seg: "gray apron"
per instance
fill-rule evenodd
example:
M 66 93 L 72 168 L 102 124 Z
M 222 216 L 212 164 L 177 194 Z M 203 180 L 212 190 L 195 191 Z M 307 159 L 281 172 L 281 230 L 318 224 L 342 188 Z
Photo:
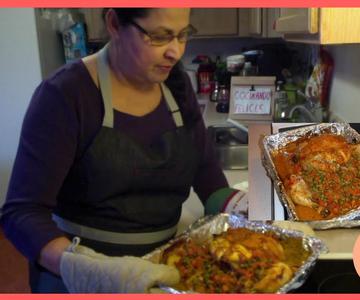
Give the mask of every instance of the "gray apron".
M 199 161 L 199 155 L 195 145 L 193 132 L 184 126 L 180 110 L 170 91 L 165 85 L 161 84 L 162 93 L 177 129 L 165 133 L 148 146 L 141 145 L 123 132 L 113 128 L 113 113 L 111 89 L 107 59 L 107 51 L 106 47 L 99 52 L 98 69 L 100 88 L 104 103 L 104 113 L 103 125 L 86 151 L 70 170 L 58 195 L 58 204 L 53 215 L 53 219 L 59 228 L 68 234 L 69 238 L 79 236 L 83 244 L 107 255 L 130 255 L 141 256 L 166 242 L 176 234 L 176 229 L 181 213 L 182 204 L 188 197 Z M 55 293 L 67 292 L 60 278 L 36 267 L 31 269 L 32 292 Z

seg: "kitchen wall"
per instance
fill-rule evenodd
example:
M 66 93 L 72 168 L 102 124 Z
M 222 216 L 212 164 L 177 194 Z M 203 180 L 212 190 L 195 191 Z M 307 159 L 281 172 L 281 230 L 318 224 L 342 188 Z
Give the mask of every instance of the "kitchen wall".
M 336 114 L 340 118 L 348 122 L 360 122 L 360 63 L 359 59 L 360 49 L 360 45 L 355 44 L 353 45 L 329 46 L 325 47 L 332 55 L 334 59 L 334 65 L 335 65 L 332 83 L 330 93 L 330 110 Z
M 347 45 L 326 46 L 326 49 L 330 52 L 334 59 L 334 71 L 330 91 L 330 111 L 334 114 L 335 120 L 351 122 L 360 122 L 360 62 L 359 58 L 360 50 L 360 45 L 355 44 Z M 282 40 L 276 39 L 267 40 L 269 39 L 233 38 L 219 38 L 215 39 L 195 39 L 190 41 L 187 47 L 183 60 L 185 65 L 189 65 L 194 57 L 198 54 L 210 55 L 213 58 L 220 54 L 223 59 L 227 56 L 239 53 L 245 48 L 249 49 L 254 46 L 268 42 L 277 43 L 282 42 Z M 314 45 L 295 43 L 287 43 L 287 46 L 299 53 L 295 58 L 294 69 L 295 72 L 305 72 L 308 67 L 316 63 L 319 49 L 319 45 Z
M 32 94 L 35 88 L 41 79 L 40 61 L 39 56 L 34 8 L 22 8 L 10 9 L 0 8 L 0 38 L 1 42 L 0 53 L 0 137 L 0 208 L 4 202 L 11 170 L 17 149 L 22 120 Z
M 257 45 L 268 43 L 282 43 L 282 39 L 265 39 L 243 38 L 230 37 L 228 38 L 201 38 L 193 39 L 188 42 L 186 50 L 182 60 L 185 65 L 191 64 L 192 59 L 194 59 L 197 55 L 201 54 L 210 56 L 214 60 L 219 54 L 224 61 L 227 56 L 239 54 L 245 50 L 251 50 L 251 48 Z
M 42 78 L 48 77 L 53 71 L 57 69 L 65 63 L 64 51 L 62 41 L 62 36 L 58 34 L 55 26 L 56 22 L 55 13 L 51 14 L 47 14 L 41 9 L 35 9 L 36 25 L 38 40 L 40 59 Z

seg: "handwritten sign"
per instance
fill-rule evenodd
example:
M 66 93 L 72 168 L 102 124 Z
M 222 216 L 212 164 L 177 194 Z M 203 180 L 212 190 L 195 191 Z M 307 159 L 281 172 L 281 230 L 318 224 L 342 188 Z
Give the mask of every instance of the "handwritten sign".
M 274 111 L 274 101 L 273 97 L 275 92 L 275 84 L 276 76 L 231 76 L 229 118 L 243 124 L 247 124 L 261 122 L 267 123 L 272 122 Z
M 249 87 L 237 87 L 233 90 L 234 108 L 234 114 L 254 114 L 259 115 L 270 114 L 271 110 L 271 97 L 272 93 L 271 88 L 259 88 L 259 87 L 252 91 Z

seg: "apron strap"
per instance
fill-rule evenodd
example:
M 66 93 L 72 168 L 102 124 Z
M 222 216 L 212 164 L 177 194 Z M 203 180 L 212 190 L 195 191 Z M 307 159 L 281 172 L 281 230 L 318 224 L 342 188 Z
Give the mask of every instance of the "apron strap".
M 167 103 L 169 109 L 172 114 L 173 119 L 177 127 L 181 127 L 184 125 L 180 110 L 169 88 L 163 83 L 160 84 L 162 91 L 163 95 Z
M 59 215 L 52 214 L 52 218 L 55 222 L 58 228 L 70 234 L 81 237 L 91 240 L 108 243 L 123 245 L 142 245 L 151 244 L 164 241 L 172 237 L 176 233 L 177 229 L 177 224 L 169 228 L 163 230 L 151 232 L 137 233 L 129 233 L 115 232 L 103 230 L 75 223 L 58 216 Z
M 113 128 L 114 118 L 113 107 L 112 102 L 111 81 L 110 79 L 107 59 L 107 55 L 108 43 L 99 51 L 99 55 L 97 61 L 98 75 L 101 93 L 103 98 L 104 106 L 104 117 L 102 125 L 106 127 Z
M 109 70 L 107 58 L 107 53 L 109 45 L 108 43 L 99 51 L 99 55 L 97 61 L 98 74 L 101 93 L 104 101 L 104 109 L 105 109 L 103 122 L 103 126 L 113 128 L 114 118 L 113 107 L 112 102 L 111 83 Z M 178 106 L 170 90 L 164 83 L 160 83 L 161 90 L 167 104 L 169 110 L 172 114 L 173 119 L 177 127 L 183 127 L 183 120 Z

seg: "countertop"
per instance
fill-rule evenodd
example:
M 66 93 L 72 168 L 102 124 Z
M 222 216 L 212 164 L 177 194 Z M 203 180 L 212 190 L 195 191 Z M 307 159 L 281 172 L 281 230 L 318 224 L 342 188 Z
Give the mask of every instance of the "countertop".
M 320 259 L 353 259 L 352 253 L 356 240 L 360 235 L 360 228 L 339 228 L 337 229 L 319 230 L 315 231 L 316 236 L 324 241 L 328 248 L 329 252 L 320 256 Z
M 228 113 L 219 113 L 216 111 L 216 107 L 217 103 L 209 101 L 209 95 L 205 94 L 198 94 L 197 96 L 200 106 L 202 106 L 204 110 L 203 113 L 203 117 L 206 127 L 213 125 L 221 124 L 226 123 L 226 121 L 228 117 Z

